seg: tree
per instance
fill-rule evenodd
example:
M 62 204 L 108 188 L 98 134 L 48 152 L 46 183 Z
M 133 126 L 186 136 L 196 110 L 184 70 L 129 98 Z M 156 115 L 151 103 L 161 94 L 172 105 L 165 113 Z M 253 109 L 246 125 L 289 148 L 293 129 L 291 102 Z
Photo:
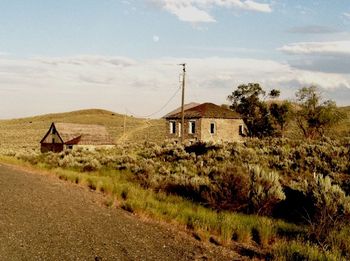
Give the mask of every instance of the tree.
M 273 118 L 275 125 L 277 125 L 279 128 L 280 134 L 283 138 L 284 135 L 284 132 L 287 125 L 291 118 L 292 114 L 291 106 L 290 102 L 286 101 L 280 104 L 276 103 L 272 103 L 270 106 L 270 113 Z
M 269 95 L 272 99 L 277 98 L 280 96 L 280 91 L 275 89 L 272 89 L 269 94 Z
M 270 115 L 274 124 L 275 131 L 275 135 L 281 136 L 283 137 L 284 136 L 284 132 L 287 125 L 291 118 L 292 111 L 290 102 L 286 101 L 281 102 L 277 102 L 276 100 L 280 95 L 280 91 L 275 89 L 272 89 L 269 93 L 269 97 L 272 99 L 269 108 Z
M 297 100 L 299 107 L 296 113 L 296 121 L 298 126 L 306 138 L 310 138 L 312 139 L 324 135 L 325 131 L 339 122 L 346 116 L 338 110 L 335 102 L 328 100 L 321 103 L 322 98 L 320 93 L 316 86 L 311 86 L 309 87 L 304 87 L 298 90 L 296 93 Z
M 259 137 L 268 136 L 272 135 L 274 131 L 270 117 L 269 112 L 268 106 L 265 102 L 261 100 L 261 97 L 264 97 L 266 93 L 258 83 L 249 83 L 240 85 L 237 88 L 232 94 L 228 96 L 228 100 L 232 102 L 230 108 L 236 111 L 241 114 L 244 121 L 247 127 L 248 131 L 248 135 L 252 137 Z

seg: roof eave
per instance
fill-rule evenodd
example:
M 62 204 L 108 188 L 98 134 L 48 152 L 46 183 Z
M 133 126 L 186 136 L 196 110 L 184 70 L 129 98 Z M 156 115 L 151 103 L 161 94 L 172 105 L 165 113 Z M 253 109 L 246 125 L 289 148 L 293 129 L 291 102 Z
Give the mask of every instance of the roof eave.
M 205 116 L 199 117 L 199 116 L 197 117 L 185 117 L 185 119 L 214 119 L 212 118 L 219 119 L 242 119 L 242 117 L 222 117 L 212 116 L 214 117 Z M 166 120 L 174 120 L 181 119 L 181 117 L 167 117 Z

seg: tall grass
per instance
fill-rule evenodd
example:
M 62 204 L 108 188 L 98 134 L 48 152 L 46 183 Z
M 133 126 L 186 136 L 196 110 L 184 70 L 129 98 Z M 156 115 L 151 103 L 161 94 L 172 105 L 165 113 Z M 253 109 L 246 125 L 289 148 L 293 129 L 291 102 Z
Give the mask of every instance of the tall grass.
M 268 248 L 269 244 L 281 237 L 278 233 L 278 231 L 287 227 L 291 230 L 295 230 L 295 226 L 282 221 L 254 215 L 247 215 L 225 211 L 218 212 L 204 207 L 198 204 L 175 195 L 168 195 L 162 192 L 155 192 L 150 189 L 144 189 L 139 185 L 128 180 L 128 173 L 119 171 L 103 170 L 88 173 L 88 174 L 60 168 L 56 168 L 49 171 L 61 179 L 76 184 L 80 184 L 94 190 L 102 192 L 107 195 L 106 206 L 118 206 L 132 213 L 149 217 L 156 220 L 172 223 L 196 233 L 200 240 L 207 240 L 213 236 L 218 239 L 218 242 L 223 245 L 229 245 L 234 241 L 246 244 L 257 244 L 264 248 Z M 0 157 L 1 161 L 13 164 L 22 164 L 22 161 L 6 157 Z M 41 165 L 35 167 L 31 166 L 32 169 L 43 170 L 48 168 L 45 166 Z M 298 228 L 298 233 L 303 231 L 303 228 Z
M 279 241 L 274 247 L 274 259 L 284 261 L 294 260 L 298 260 L 321 261 L 327 261 L 344 260 L 339 253 L 336 253 L 319 249 L 317 246 L 312 244 L 308 242 L 294 241 Z

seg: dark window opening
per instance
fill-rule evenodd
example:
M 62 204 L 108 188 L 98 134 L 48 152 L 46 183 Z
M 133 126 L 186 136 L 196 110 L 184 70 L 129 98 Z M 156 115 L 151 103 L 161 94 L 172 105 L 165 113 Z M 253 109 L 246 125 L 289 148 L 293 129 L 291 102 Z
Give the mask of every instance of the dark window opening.
M 215 123 L 211 123 L 210 126 L 210 132 L 211 134 L 215 134 L 216 130 L 215 125 Z
M 244 135 L 244 130 L 243 125 L 239 125 L 239 135 Z
M 73 145 L 68 145 L 68 149 L 73 149 Z
M 195 122 L 194 121 L 190 121 L 189 124 L 189 132 L 190 134 L 194 134 L 195 132 Z

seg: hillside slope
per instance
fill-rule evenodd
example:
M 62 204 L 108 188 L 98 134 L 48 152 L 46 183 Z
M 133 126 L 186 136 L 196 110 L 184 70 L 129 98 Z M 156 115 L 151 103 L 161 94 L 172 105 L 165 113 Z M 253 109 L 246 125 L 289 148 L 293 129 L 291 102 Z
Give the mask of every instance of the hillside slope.
M 39 143 L 41 139 L 45 134 L 52 122 L 80 123 L 83 124 L 100 124 L 106 126 L 116 143 L 129 142 L 133 142 L 140 143 L 144 141 L 161 142 L 165 139 L 165 120 L 161 119 L 155 120 L 136 118 L 128 116 L 125 118 L 126 126 L 124 135 L 124 115 L 100 109 L 89 109 L 70 112 L 49 114 L 24 118 L 8 120 L 0 120 L 0 150 L 8 149 L 13 150 L 13 149 L 26 148 L 32 149 L 39 148 Z M 332 129 L 328 134 L 332 136 L 345 137 L 350 135 L 350 106 L 345 107 L 339 109 L 347 114 L 347 119 Z M 287 130 L 286 137 L 293 138 L 301 138 L 299 132 L 292 122 Z
M 144 140 L 153 141 L 162 141 L 164 138 L 164 120 L 153 120 L 136 118 L 127 116 L 126 119 L 123 115 L 104 110 L 96 109 L 89 109 L 63 113 L 49 114 L 25 118 L 8 120 L 0 120 L 0 149 L 39 148 L 39 143 L 42 137 L 44 136 L 52 122 L 80 123 L 83 124 L 100 124 L 106 126 L 116 143 L 121 142 L 143 142 Z M 124 117 L 126 122 L 125 135 L 124 134 Z

